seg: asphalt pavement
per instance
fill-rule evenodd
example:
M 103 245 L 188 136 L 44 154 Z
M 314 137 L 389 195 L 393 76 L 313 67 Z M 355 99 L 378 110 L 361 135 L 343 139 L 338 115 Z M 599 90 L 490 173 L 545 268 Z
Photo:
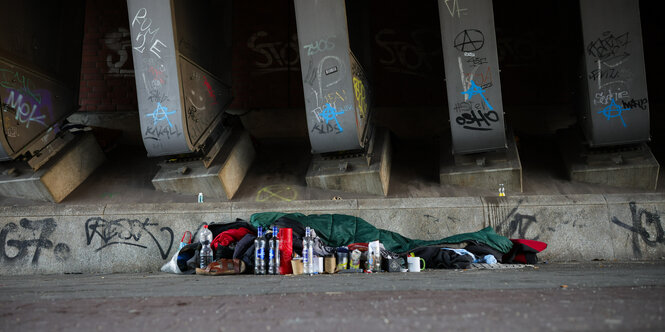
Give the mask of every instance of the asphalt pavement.
M 428 270 L 418 273 L 343 274 L 308 276 L 255 276 L 251 275 L 219 276 L 174 275 L 156 272 L 139 274 L 85 274 L 6 276 L 0 277 L 0 330 L 81 330 L 152 330 L 161 329 L 187 331 L 353 331 L 486 330 L 490 331 L 531 330 L 665 330 L 665 261 L 635 262 L 600 262 L 543 264 L 509 269 Z

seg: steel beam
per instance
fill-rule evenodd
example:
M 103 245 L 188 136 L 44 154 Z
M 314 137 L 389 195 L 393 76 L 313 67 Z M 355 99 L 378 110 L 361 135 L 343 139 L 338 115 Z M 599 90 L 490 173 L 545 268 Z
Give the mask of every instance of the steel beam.
M 439 10 L 449 113 L 452 138 L 453 153 L 461 154 L 488 151 L 506 148 L 506 141 L 497 49 L 492 4 L 491 0 L 464 1 L 460 0 L 438 0 Z
M 230 83 L 230 1 L 141 0 L 127 0 L 128 6 L 137 92 L 142 138 L 149 156 L 162 156 L 205 151 L 215 140 L 213 133 L 218 133 L 224 110 L 231 100 Z
M 369 139 L 370 96 L 368 83 L 361 66 L 350 51 L 345 1 L 340 0 L 313 1 L 309 0 L 295 0 L 295 7 L 302 77 L 309 136 L 313 154 L 337 151 L 355 150 L 363 148 Z
M 639 5 L 638 0 L 581 0 L 580 4 L 584 44 L 584 85 L 583 120 L 586 138 L 590 146 L 618 145 L 643 142 L 650 140 L 649 106 L 643 50 Z

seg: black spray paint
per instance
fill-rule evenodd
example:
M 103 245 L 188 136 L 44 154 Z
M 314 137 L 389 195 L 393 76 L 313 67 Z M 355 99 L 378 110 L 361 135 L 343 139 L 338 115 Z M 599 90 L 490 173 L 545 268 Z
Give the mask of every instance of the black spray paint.
M 85 224 L 86 237 L 87 245 L 90 245 L 95 236 L 99 237 L 100 241 L 100 246 L 94 251 L 99 251 L 109 246 L 119 244 L 134 246 L 142 248 L 147 248 L 146 242 L 140 242 L 146 233 L 149 238 L 157 247 L 163 260 L 166 259 L 173 245 L 174 238 L 174 234 L 171 228 L 167 227 L 158 228 L 160 233 L 165 233 L 167 238 L 163 245 L 152 232 L 150 228 L 154 226 L 154 228 L 160 227 L 158 223 L 150 223 L 149 218 L 147 218 L 143 221 L 131 219 L 120 219 L 108 221 L 100 217 L 94 217 L 87 220 Z
M 638 257 L 641 257 L 640 237 L 644 243 L 651 247 L 655 247 L 656 245 L 665 243 L 665 235 L 658 212 L 653 213 L 643 209 L 637 209 L 635 202 L 630 202 L 629 204 L 632 220 L 632 225 L 629 225 L 619 220 L 616 216 L 611 219 L 613 223 L 626 229 L 632 232 L 633 253 Z M 646 226 L 651 226 L 655 230 L 655 234 L 650 233 Z
M 6 224 L 0 232 L 0 259 L 11 263 L 20 261 L 29 255 L 29 247 L 35 247 L 31 262 L 33 266 L 38 264 L 42 249 L 53 249 L 54 255 L 59 261 L 66 261 L 70 256 L 70 249 L 68 245 L 64 243 L 53 244 L 50 237 L 55 230 L 57 225 L 53 218 L 48 218 L 40 220 L 31 220 L 24 218 L 19 221 L 19 226 L 12 222 Z M 9 256 L 13 250 L 7 251 L 11 246 L 17 251 L 15 255 Z

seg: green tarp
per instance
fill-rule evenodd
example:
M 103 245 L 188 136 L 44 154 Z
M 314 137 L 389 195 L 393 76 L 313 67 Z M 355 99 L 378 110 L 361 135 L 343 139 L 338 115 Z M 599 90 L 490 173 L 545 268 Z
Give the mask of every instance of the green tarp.
M 284 217 L 292 219 L 312 228 L 323 241 L 327 245 L 335 247 L 344 246 L 354 243 L 364 243 L 379 240 L 387 250 L 398 253 L 407 252 L 418 247 L 476 240 L 502 252 L 506 253 L 512 248 L 512 242 L 506 237 L 496 234 L 492 228 L 488 227 L 476 232 L 459 234 L 436 240 L 427 241 L 423 240 L 410 239 L 394 232 L 377 228 L 360 218 L 348 215 L 336 214 L 306 215 L 299 213 L 266 212 L 253 214 L 250 219 L 250 223 L 256 227 L 261 226 L 265 228 L 269 226 L 279 218 Z

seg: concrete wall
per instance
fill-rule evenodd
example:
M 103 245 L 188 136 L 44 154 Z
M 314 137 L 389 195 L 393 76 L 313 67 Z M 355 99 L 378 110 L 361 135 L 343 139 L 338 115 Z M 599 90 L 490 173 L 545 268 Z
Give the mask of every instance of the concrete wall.
M 0 207 L 0 274 L 90 273 L 155 271 L 173 255 L 185 230 L 196 231 L 205 223 L 233 221 L 237 218 L 249 219 L 252 213 L 267 211 L 299 212 L 304 214 L 335 213 L 354 215 L 364 219 L 377 227 L 397 232 L 411 238 L 434 239 L 493 226 L 500 234 L 513 238 L 536 239 L 548 243 L 548 248 L 538 256 L 545 261 L 631 260 L 636 259 L 656 260 L 665 256 L 665 238 L 660 213 L 665 210 L 665 193 L 652 194 L 547 196 L 483 197 L 396 199 L 371 199 L 328 201 L 268 202 L 264 203 L 242 202 L 236 203 L 101 205 L 47 205 L 36 207 Z

